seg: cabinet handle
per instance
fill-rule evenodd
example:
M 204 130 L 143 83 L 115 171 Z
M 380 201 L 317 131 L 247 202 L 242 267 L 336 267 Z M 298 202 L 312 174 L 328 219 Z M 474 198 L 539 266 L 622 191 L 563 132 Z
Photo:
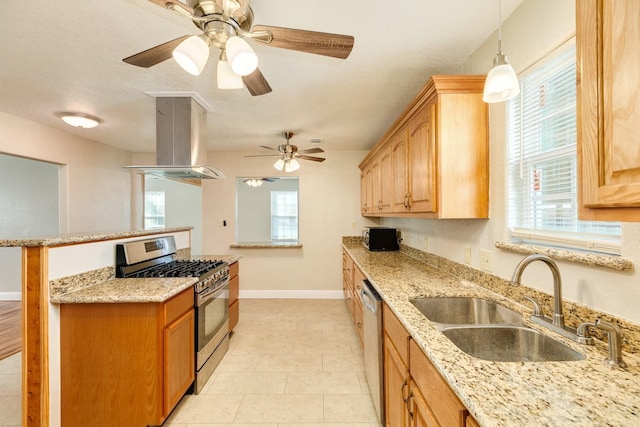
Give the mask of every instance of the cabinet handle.
M 413 396 L 412 392 L 408 395 L 406 406 L 411 420 L 413 421 L 414 417 L 414 413 L 412 409 L 413 403 Z
M 381 210 L 382 210 L 382 202 L 380 199 L 378 202 L 378 209 Z
M 406 405 L 408 400 L 410 396 L 410 394 L 409 393 L 405 399 L 405 388 L 409 389 L 408 388 L 408 381 L 406 378 L 401 389 L 401 396 Z

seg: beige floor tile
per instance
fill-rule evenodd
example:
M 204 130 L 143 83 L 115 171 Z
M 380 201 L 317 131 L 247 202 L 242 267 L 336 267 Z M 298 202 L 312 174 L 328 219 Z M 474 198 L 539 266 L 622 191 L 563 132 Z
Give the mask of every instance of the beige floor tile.
M 352 355 L 352 348 L 349 341 L 337 341 L 339 342 L 326 341 L 298 340 L 298 341 L 293 342 L 292 354 L 313 354 L 326 355 L 330 354 L 337 355 Z
M 18 371 L 17 373 L 5 374 L 0 374 L 0 396 L 21 396 L 21 373 Z
M 249 354 L 245 355 L 239 354 L 232 357 L 224 357 L 220 363 L 216 368 L 215 372 L 249 372 L 254 371 L 259 360 L 262 356 L 255 354 Z
M 311 340 L 321 340 L 322 336 L 322 330 L 318 329 L 313 329 L 301 328 L 299 324 L 298 327 L 294 329 L 275 328 L 270 331 L 268 338 L 271 339 L 276 339 L 283 340 L 281 339 L 292 340 L 308 339 Z
M 284 394 L 282 395 L 245 395 L 234 421 L 248 423 L 284 423 L 288 422 L 295 423 L 317 423 L 323 421 L 323 395 L 300 395 Z
M 363 423 L 302 423 L 304 424 L 296 423 L 279 423 L 277 427 L 370 427 L 377 426 L 377 424 Z
M 334 355 L 328 354 L 322 356 L 323 363 L 322 370 L 326 372 L 364 372 L 364 359 L 361 354 L 357 355 L 352 354 L 344 355 Z
M 378 421 L 373 403 L 369 394 L 324 394 L 324 422 L 339 423 L 362 422 L 374 423 Z
M 271 354 L 261 356 L 255 368 L 255 372 L 309 372 L 322 371 L 323 369 L 322 355 L 291 354 L 283 355 L 275 355 Z
M 199 423 L 195 424 L 188 424 L 184 427 L 276 427 L 279 425 L 276 423 L 266 423 L 268 424 L 262 423 L 258 424 L 252 423 L 225 423 L 221 424 L 217 423 L 211 424 L 208 423 L 204 424 Z
M 17 353 L 12 355 L 1 360 L 0 361 L 0 374 L 6 374 L 21 373 L 21 362 L 22 352 Z
M 206 395 L 233 395 L 256 394 L 273 394 L 284 393 L 287 380 L 287 372 L 275 372 L 271 373 L 267 372 L 221 372 L 216 377 L 206 391 Z
M 289 373 L 285 392 L 291 394 L 350 394 L 361 393 L 361 385 L 357 373 L 349 372 L 311 372 L 297 373 Z
M 185 396 L 167 420 L 167 424 L 186 423 L 229 423 L 233 422 L 243 397 L 240 395 L 210 395 L 200 394 L 198 395 L 189 395 Z

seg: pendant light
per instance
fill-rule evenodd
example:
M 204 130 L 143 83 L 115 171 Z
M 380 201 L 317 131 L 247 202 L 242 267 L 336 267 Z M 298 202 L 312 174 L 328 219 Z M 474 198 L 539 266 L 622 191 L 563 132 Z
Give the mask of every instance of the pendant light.
M 222 50 L 217 66 L 217 85 L 219 89 L 241 89 L 244 87 L 242 77 L 239 75 L 233 72 L 227 60 L 226 51 Z
M 278 171 L 282 171 L 285 165 L 285 163 L 284 159 L 280 158 L 274 164 L 274 168 L 278 170 Z
M 292 158 L 286 162 L 285 167 L 285 172 L 292 172 L 297 170 L 300 168 L 300 164 L 299 163 L 295 158 Z
M 508 62 L 507 56 L 503 53 L 501 45 L 501 25 L 502 21 L 501 12 L 501 0 L 499 0 L 498 23 L 498 52 L 493 61 L 493 67 L 489 72 L 486 79 L 483 96 L 483 101 L 487 103 L 495 103 L 502 102 L 517 96 L 520 92 L 520 86 L 515 71 Z
M 258 63 L 258 59 L 256 54 L 248 43 L 239 37 L 237 36 L 232 36 L 227 41 L 225 47 L 227 57 L 230 65 L 233 72 L 241 76 L 246 76 L 252 73 L 257 67 Z
M 209 43 L 199 36 L 191 36 L 183 41 L 173 50 L 172 55 L 175 60 L 184 70 L 193 75 L 198 76 L 204 68 L 207 62 L 210 50 Z

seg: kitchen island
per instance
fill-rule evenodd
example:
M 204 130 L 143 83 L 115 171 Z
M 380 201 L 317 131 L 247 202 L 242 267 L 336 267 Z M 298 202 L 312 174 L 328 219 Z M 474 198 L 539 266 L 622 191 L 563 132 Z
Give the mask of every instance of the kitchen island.
M 35 238 L 0 239 L 0 247 L 16 247 L 22 249 L 22 310 L 23 326 L 22 359 L 23 378 L 22 385 L 22 425 L 26 427 L 37 426 L 60 426 L 60 306 L 51 302 L 51 297 L 81 289 L 114 278 L 115 244 L 148 236 L 175 236 L 179 256 L 188 257 L 190 252 L 190 227 L 176 227 L 165 229 L 143 230 L 122 230 L 99 232 L 65 234 Z
M 596 346 L 578 345 L 538 326 L 529 321 L 531 310 L 492 288 L 462 278 L 466 274 L 453 268 L 438 269 L 413 257 L 415 250 L 403 248 L 400 252 L 369 252 L 354 238 L 344 238 L 343 247 L 381 295 L 384 301 L 478 423 L 485 427 L 528 426 L 623 426 L 640 425 L 640 361 L 636 352 L 639 331 L 629 324 L 623 331 L 627 339 L 625 348 L 635 353 L 624 352 L 624 358 L 628 365 L 626 370 L 605 366 L 604 359 L 608 353 L 606 343 L 596 340 Z M 409 302 L 413 297 L 468 296 L 490 299 L 522 314 L 525 325 L 549 335 L 586 356 L 585 360 L 566 362 L 492 362 L 475 358 L 461 351 Z M 581 321 L 594 321 L 593 317 L 585 317 Z M 479 278 L 482 274 L 465 272 Z M 490 281 L 497 282 L 498 278 L 491 276 Z

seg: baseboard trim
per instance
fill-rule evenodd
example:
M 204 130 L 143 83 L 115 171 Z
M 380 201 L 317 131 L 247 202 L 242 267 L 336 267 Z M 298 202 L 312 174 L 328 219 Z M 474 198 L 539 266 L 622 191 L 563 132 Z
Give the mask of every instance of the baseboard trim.
M 0 292 L 0 301 L 21 301 L 22 299 L 22 293 L 20 292 Z
M 239 295 L 239 299 L 343 299 L 344 295 L 342 290 L 240 290 Z

